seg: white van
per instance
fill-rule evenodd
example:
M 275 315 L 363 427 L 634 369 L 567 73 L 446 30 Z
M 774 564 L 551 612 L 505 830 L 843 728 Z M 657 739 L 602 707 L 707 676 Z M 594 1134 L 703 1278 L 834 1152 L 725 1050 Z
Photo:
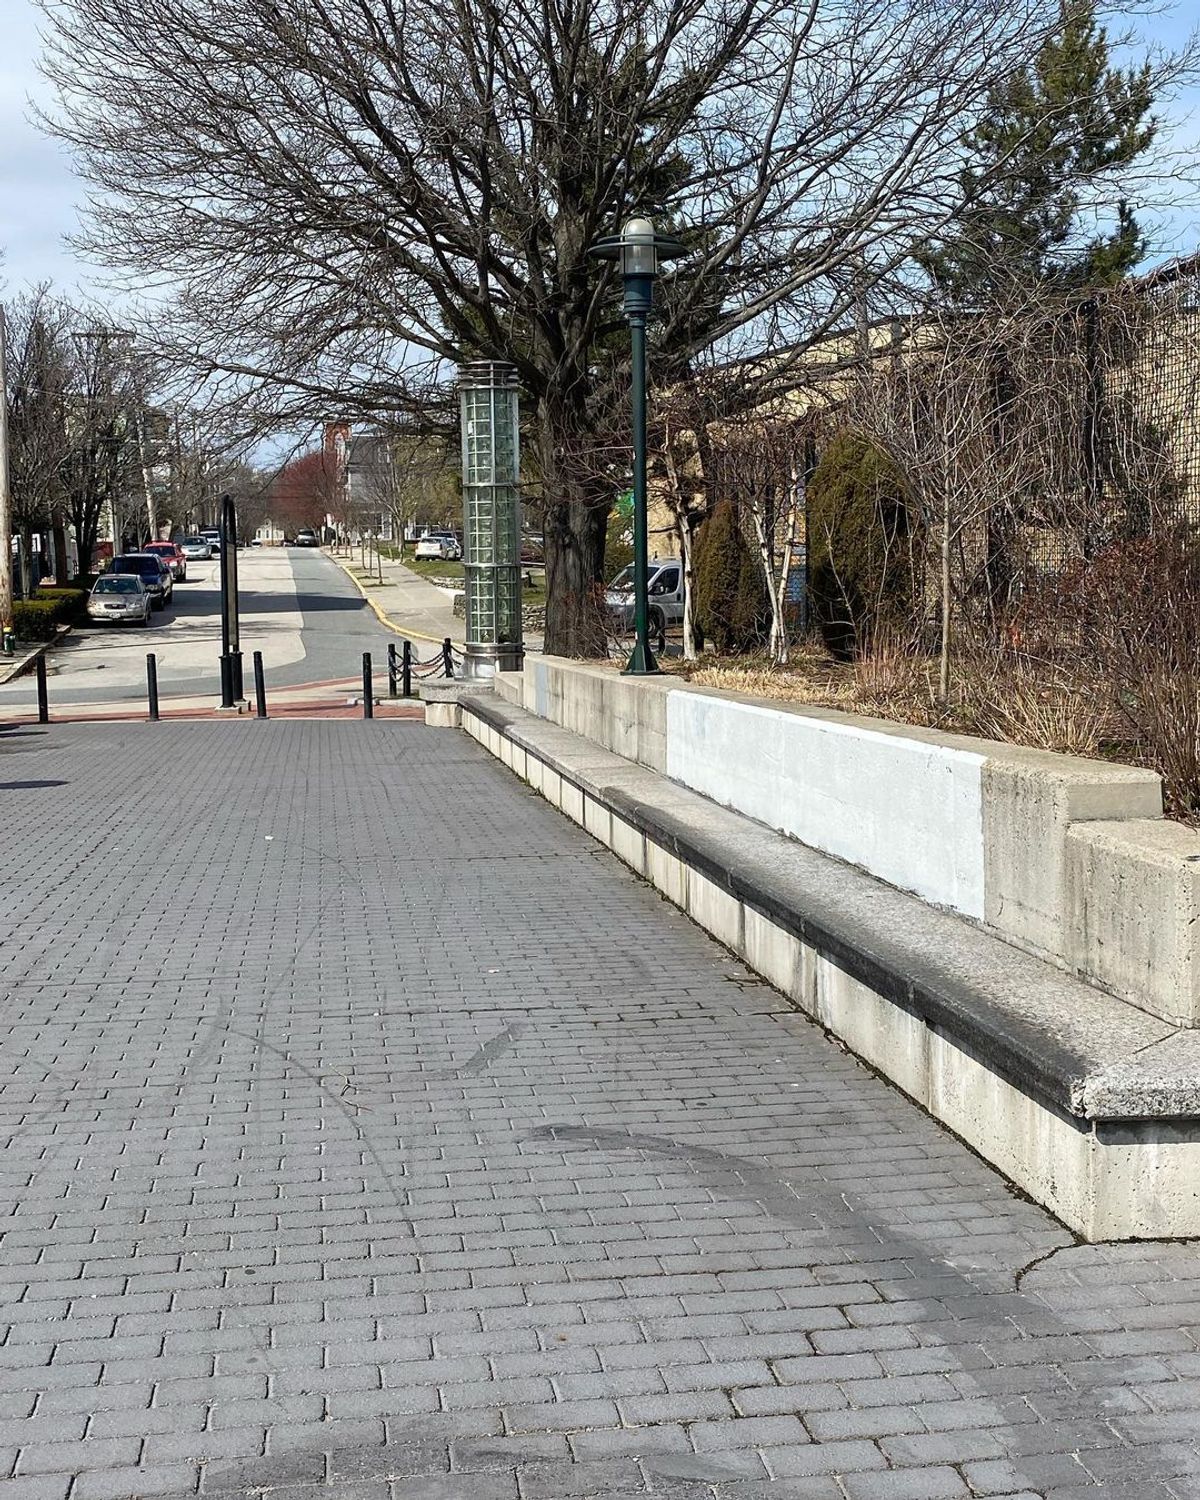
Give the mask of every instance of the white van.
M 648 562 L 649 625 L 651 637 L 657 640 L 661 650 L 668 627 L 682 624 L 684 610 L 684 585 L 682 564 L 676 559 L 654 559 Z M 625 630 L 632 628 L 634 619 L 634 600 L 633 591 L 634 569 L 631 563 L 613 579 L 606 589 L 606 606 L 618 629 Z

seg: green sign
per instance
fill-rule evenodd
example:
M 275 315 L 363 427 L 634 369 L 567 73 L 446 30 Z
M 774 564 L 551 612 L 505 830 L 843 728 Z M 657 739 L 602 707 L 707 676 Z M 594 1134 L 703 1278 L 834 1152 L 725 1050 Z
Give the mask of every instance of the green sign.
M 634 493 L 632 489 L 618 494 L 617 500 L 617 510 L 620 515 L 626 518 L 631 518 L 634 510 Z

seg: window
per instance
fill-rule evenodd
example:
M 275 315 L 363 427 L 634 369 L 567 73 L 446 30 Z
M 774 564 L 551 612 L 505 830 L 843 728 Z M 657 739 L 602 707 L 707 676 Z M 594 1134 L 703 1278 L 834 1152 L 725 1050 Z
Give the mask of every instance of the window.
M 657 594 L 668 594 L 676 592 L 679 586 L 679 569 L 675 567 L 661 569 L 655 577 L 650 591 Z

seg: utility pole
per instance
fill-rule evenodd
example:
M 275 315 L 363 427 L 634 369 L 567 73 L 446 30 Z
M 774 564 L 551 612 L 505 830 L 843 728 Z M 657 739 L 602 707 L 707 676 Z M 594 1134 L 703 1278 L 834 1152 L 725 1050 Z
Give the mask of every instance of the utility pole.
M 147 448 L 146 430 L 147 422 L 144 407 L 136 418 L 136 429 L 138 441 L 140 463 L 149 530 L 150 540 L 158 540 L 158 522 L 156 504 Z
M 7 328 L 4 308 L 0 305 L 0 628 L 3 653 L 12 654 L 14 632 L 12 588 L 11 501 L 8 434 L 7 367 Z

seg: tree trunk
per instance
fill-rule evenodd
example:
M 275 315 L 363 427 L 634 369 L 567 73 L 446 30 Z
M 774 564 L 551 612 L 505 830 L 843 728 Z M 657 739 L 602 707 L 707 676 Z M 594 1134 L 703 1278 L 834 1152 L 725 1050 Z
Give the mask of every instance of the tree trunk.
M 157 541 L 159 522 L 146 442 L 146 419 L 144 411 L 135 418 L 135 427 L 138 445 L 138 455 L 144 494 L 149 538 Z
M 951 588 L 951 504 L 947 485 L 944 500 L 941 551 L 941 634 L 939 660 L 939 701 L 944 708 L 948 703 L 950 690 Z
M 768 651 L 771 662 L 779 662 L 785 639 L 784 626 L 780 593 L 776 586 L 773 563 L 773 549 L 762 505 L 752 504 L 751 508 L 755 534 L 762 563 L 771 610 L 771 621 Z
M 691 661 L 697 659 L 696 633 L 694 627 L 694 536 L 691 516 L 682 510 L 676 517 L 680 544 L 684 591 L 683 624 L 683 659 Z
M 30 599 L 36 591 L 37 581 L 34 575 L 32 528 L 27 524 L 23 524 L 20 529 L 20 542 L 21 590 L 23 599 Z
M 66 529 L 61 516 L 55 515 L 52 521 L 52 527 L 55 573 L 55 582 L 58 587 L 65 587 L 69 581 Z
M 545 554 L 547 598 L 544 647 L 547 654 L 576 658 L 605 657 L 607 650 L 607 622 L 605 617 L 603 572 L 607 525 L 612 503 L 609 481 L 583 473 L 583 465 L 572 465 L 571 453 L 585 433 L 582 425 L 566 422 L 559 413 L 548 411 L 543 403 L 540 417 L 537 446 L 545 499 Z

